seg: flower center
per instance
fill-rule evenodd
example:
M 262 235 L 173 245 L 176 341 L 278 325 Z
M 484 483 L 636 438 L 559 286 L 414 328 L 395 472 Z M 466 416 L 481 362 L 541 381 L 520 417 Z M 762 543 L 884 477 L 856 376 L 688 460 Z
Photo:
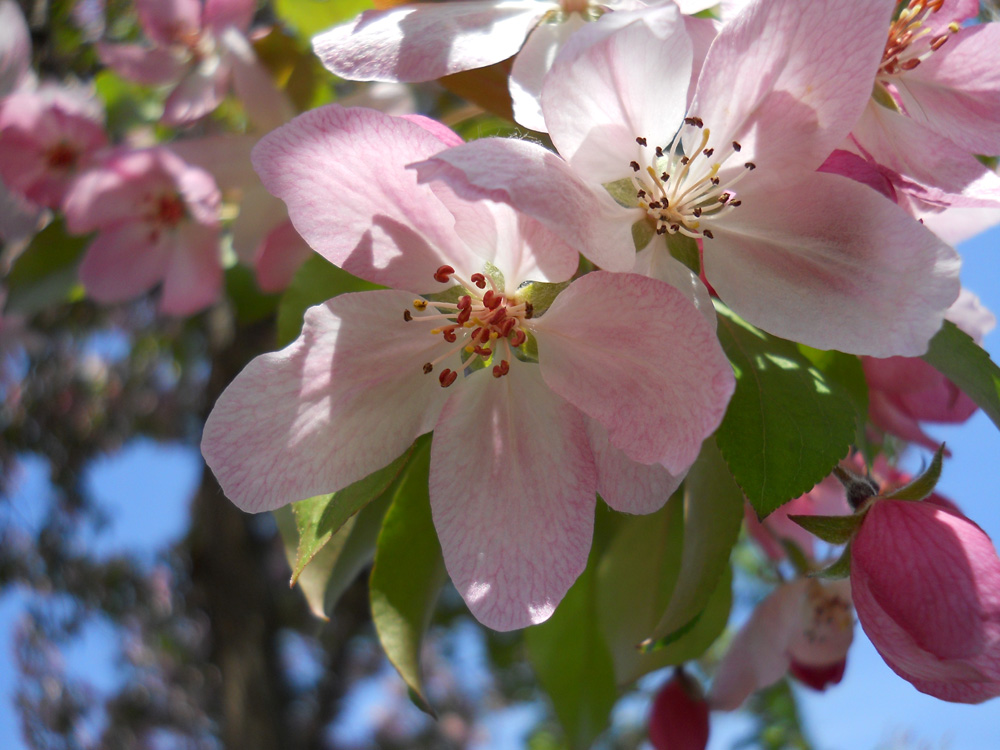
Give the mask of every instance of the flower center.
M 816 582 L 807 589 L 807 613 L 804 634 L 806 640 L 813 644 L 827 642 L 841 637 L 853 628 L 852 606 L 850 602 Z
M 411 307 L 420 314 L 436 308 L 437 313 L 416 315 L 409 309 L 403 310 L 404 321 L 427 323 L 431 325 L 430 333 L 453 345 L 441 356 L 423 365 L 423 373 L 432 373 L 436 365 L 456 353 L 462 357 L 462 372 L 471 367 L 486 366 L 495 361 L 491 371 L 497 379 L 508 373 L 513 349 L 520 347 L 527 339 L 525 321 L 533 316 L 532 304 L 506 295 L 497 288 L 492 278 L 481 273 L 473 274 L 468 282 L 459 277 L 451 266 L 443 265 L 434 274 L 434 280 L 442 284 L 455 279 L 466 293 L 460 295 L 456 303 L 432 301 L 422 298 L 415 299 Z M 442 387 L 448 387 L 457 380 L 459 372 L 446 368 L 439 373 L 439 381 Z
M 959 30 L 959 25 L 954 22 L 949 24 L 945 33 L 934 35 L 933 30 L 926 25 L 929 18 L 940 10 L 944 0 L 910 0 L 907 6 L 900 11 L 898 18 L 891 23 L 878 77 L 883 78 L 916 68 L 919 64 L 945 43 L 951 34 Z
M 46 155 L 48 166 L 54 169 L 67 169 L 72 168 L 76 164 L 78 156 L 77 150 L 67 143 L 61 142 L 50 148 Z
M 158 197 L 155 203 L 153 220 L 157 223 L 172 227 L 180 223 L 184 218 L 186 214 L 185 206 L 179 195 L 175 194 L 165 194 Z
M 645 166 L 634 160 L 629 164 L 634 173 L 631 177 L 638 203 L 655 222 L 657 234 L 680 234 L 693 238 L 714 238 L 706 224 L 730 212 L 742 204 L 732 187 L 757 166 L 751 162 L 745 162 L 743 171 L 722 185 L 718 174 L 724 163 L 742 150 L 737 141 L 717 149 L 711 145 L 711 132 L 698 117 L 687 117 L 684 124 L 701 129 L 702 133 L 697 148 L 691 156 L 684 154 L 680 142 L 682 128 L 669 145 L 653 149 Z M 645 137 L 637 137 L 636 141 L 642 148 L 649 148 Z

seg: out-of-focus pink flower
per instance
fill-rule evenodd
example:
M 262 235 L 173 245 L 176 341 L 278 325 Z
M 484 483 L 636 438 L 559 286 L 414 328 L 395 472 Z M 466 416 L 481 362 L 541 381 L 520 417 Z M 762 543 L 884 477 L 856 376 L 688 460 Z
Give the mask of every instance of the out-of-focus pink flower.
M 30 35 L 19 5 L 15 0 L 0 0 L 0 97 L 5 96 L 16 89 L 29 77 L 31 48 Z
M 652 703 L 648 727 L 649 738 L 655 750 L 705 750 L 709 736 L 709 708 L 699 685 L 679 669 L 671 679 L 660 688 Z
M 219 244 L 220 193 L 210 174 L 183 161 L 164 146 L 151 149 L 115 152 L 75 181 L 65 200 L 64 208 L 68 229 L 75 233 L 99 232 L 82 261 L 79 272 L 87 293 L 102 304 L 131 300 L 162 282 L 159 310 L 167 314 L 188 315 L 205 308 L 217 299 L 221 289 L 222 273 Z
M 256 4 L 254 0 L 135 0 L 140 24 L 153 45 L 103 43 L 96 45 L 102 61 L 125 78 L 146 85 L 169 85 L 173 88 L 164 105 L 163 123 L 174 125 L 187 125 L 213 111 L 226 95 L 231 81 L 251 120 L 262 130 L 268 130 L 290 119 L 294 113 L 287 98 L 275 85 L 257 58 L 245 34 L 252 19 Z
M 813 2 L 777 0 L 752 3 L 721 29 L 707 54 L 690 107 L 686 106 L 692 60 L 690 42 L 677 24 L 652 26 L 646 14 L 571 57 L 565 51 L 547 76 L 541 99 L 548 130 L 563 159 L 526 140 L 480 139 L 415 165 L 423 181 L 442 180 L 465 195 L 505 201 L 571 238 L 591 261 L 612 271 L 635 268 L 633 225 L 647 221 L 661 235 L 677 234 L 702 240 L 705 276 L 721 299 L 746 320 L 771 333 L 819 348 L 878 356 L 923 354 L 959 290 L 957 254 L 892 202 L 844 177 L 814 171 L 847 136 L 869 98 L 893 1 Z M 665 239 L 654 236 L 650 251 L 669 258 Z
M 417 3 L 384 10 L 373 10 L 313 38 L 314 50 L 329 70 L 349 80 L 414 82 L 432 80 L 458 72 L 487 66 L 515 56 L 509 84 L 515 120 L 523 126 L 543 132 L 547 126 L 539 103 L 544 79 L 566 43 L 590 21 L 606 18 L 607 11 L 623 12 L 628 17 L 665 7 L 691 15 L 713 4 L 696 0 L 673 3 L 669 0 L 468 0 L 445 3 Z M 702 50 L 707 50 L 716 30 L 712 20 L 687 16 L 684 22 Z
M 851 544 L 851 578 L 854 601 L 862 627 L 890 668 L 922 692 L 952 702 L 978 703 L 1000 694 L 1000 561 L 989 537 L 972 521 L 938 503 L 876 499 Z
M 260 141 L 253 159 L 266 187 L 287 203 L 293 225 L 317 252 L 353 274 L 393 289 L 339 296 L 307 311 L 302 336 L 283 351 L 256 358 L 222 394 L 206 424 L 201 450 L 229 498 L 246 511 L 264 511 L 346 486 L 391 463 L 421 434 L 434 429 L 430 460 L 430 502 L 447 569 L 476 618 L 492 628 L 506 630 L 544 621 L 584 568 L 591 543 L 595 494 L 607 484 L 615 490 L 604 498 L 620 511 L 649 512 L 662 504 L 699 453 L 702 441 L 719 425 L 735 382 L 712 328 L 675 288 L 642 276 L 595 272 L 571 282 L 546 310 L 534 310 L 525 281 L 566 282 L 579 264 L 577 250 L 559 237 L 504 205 L 460 200 L 445 185 L 421 186 L 406 165 L 461 141 L 451 130 L 425 118 L 394 118 L 373 111 L 332 105 L 305 113 Z M 458 294 L 451 304 L 421 297 L 450 289 Z M 522 358 L 529 335 L 537 344 L 537 362 Z
M 52 208 L 60 206 L 72 180 L 82 171 L 92 164 L 96 153 L 108 144 L 96 100 L 79 91 L 48 85 L 36 90 L 21 90 L 8 96 L 0 102 L 0 177 L 6 185 L 18 191 L 33 203 Z
M 734 638 L 715 675 L 708 696 L 709 705 L 715 709 L 736 710 L 751 693 L 774 683 L 787 672 L 802 677 L 805 683 L 819 690 L 839 682 L 843 675 L 847 652 L 853 639 L 853 619 L 850 584 L 845 580 L 828 583 L 802 578 L 780 586 L 759 604 L 748 621 Z
M 976 403 L 946 377 L 920 358 L 893 357 L 882 359 L 861 357 L 869 390 L 869 414 L 872 422 L 883 430 L 933 450 L 937 449 L 939 443 L 927 435 L 921 427 L 920 422 L 961 423 L 970 418 L 977 408 Z M 979 343 L 996 324 L 996 317 L 981 304 L 975 294 L 963 289 L 958 299 L 945 316 Z

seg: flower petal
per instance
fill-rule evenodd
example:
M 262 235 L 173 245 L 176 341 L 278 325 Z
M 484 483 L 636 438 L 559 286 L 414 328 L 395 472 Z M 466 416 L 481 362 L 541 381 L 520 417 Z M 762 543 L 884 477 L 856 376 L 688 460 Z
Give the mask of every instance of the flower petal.
M 640 275 L 593 272 L 578 279 L 558 296 L 548 311 L 533 324 L 543 378 L 552 389 L 608 430 L 610 442 L 630 459 L 644 464 L 661 463 L 673 475 L 683 474 L 698 455 L 703 440 L 718 427 L 735 386 L 732 369 L 719 344 L 713 329 L 680 291 L 667 284 Z
M 31 48 L 30 33 L 20 8 L 15 0 L 1 0 L 0 5 L 0 97 L 8 95 L 24 79 L 31 67 Z
M 435 377 L 422 374 L 420 365 L 440 354 L 440 340 L 404 321 L 401 312 L 412 303 L 412 294 L 388 290 L 341 295 L 307 311 L 302 335 L 285 350 L 256 357 L 221 395 L 206 423 L 201 450 L 227 496 L 242 509 L 252 512 L 271 510 L 288 503 L 341 489 L 392 462 L 420 435 L 432 428 L 448 394 Z
M 553 2 L 537 2 L 533 0 L 504 0 L 460 1 L 443 4 L 420 3 L 382 11 L 367 11 L 357 18 L 313 38 L 313 51 L 331 72 L 348 80 L 414 82 L 432 80 L 457 72 L 487 66 L 505 59 L 516 53 L 530 30 L 546 12 L 559 7 Z
M 595 503 L 596 473 L 582 414 L 546 388 L 537 367 L 513 361 L 508 375 L 497 380 L 485 369 L 471 374 L 446 404 L 435 429 L 431 455 L 430 486 L 431 508 L 449 574 L 477 620 L 495 630 L 512 630 L 545 621 L 585 567 L 592 539 Z
M 728 215 L 712 222 L 715 239 L 704 242 L 704 268 L 708 281 L 735 312 L 770 333 L 815 347 L 882 357 L 898 354 L 912 357 L 924 353 L 930 339 L 940 328 L 945 312 L 959 294 L 959 256 L 898 207 L 865 186 L 837 175 L 808 172 L 782 186 L 740 193 L 743 205 Z
M 421 125 L 366 109 L 329 105 L 303 114 L 263 138 L 253 152 L 254 165 L 268 190 L 286 202 L 291 220 L 302 237 L 322 256 L 353 274 L 379 284 L 422 292 L 439 292 L 444 288 L 431 277 L 442 263 L 467 268 L 479 261 L 454 232 L 455 218 L 430 187 L 418 185 L 416 174 L 405 168 L 406 163 L 428 157 L 444 149 L 441 139 Z
M 295 110 L 287 95 L 278 87 L 268 71 L 258 58 L 248 39 L 235 28 L 230 27 L 221 33 L 219 40 L 227 51 L 226 60 L 232 69 L 234 91 L 241 101 L 248 117 L 256 128 L 262 132 L 270 131 L 295 117 Z
M 186 63 L 177 57 L 168 49 L 164 47 L 149 48 L 136 44 L 118 44 L 99 42 L 96 47 L 101 62 L 110 67 L 125 79 L 147 86 L 158 86 L 174 82 L 180 79 L 186 67 Z
M 218 227 L 209 227 L 191 222 L 187 222 L 176 229 L 172 241 L 173 245 L 169 264 L 166 271 L 159 307 L 160 311 L 169 315 L 187 316 L 206 308 L 218 299 L 221 291 L 223 278 L 219 244 L 220 236 Z
M 91 243 L 79 267 L 79 276 L 89 296 L 101 303 L 113 303 L 132 299 L 151 289 L 163 279 L 170 261 L 171 249 L 168 237 L 163 233 L 153 234 L 147 224 L 140 222 L 130 222 L 103 231 Z
M 509 82 L 509 87 L 515 121 L 524 127 L 540 132 L 547 132 L 540 100 L 543 83 L 557 55 L 571 35 L 584 26 L 585 22 L 580 15 L 574 13 L 560 23 L 541 23 L 531 31 L 512 65 Z
M 205 0 L 202 18 L 204 26 L 210 28 L 219 35 L 230 26 L 241 32 L 246 31 L 249 27 L 256 9 L 256 0 Z
M 587 427 L 597 469 L 597 492 L 610 507 L 617 511 L 634 514 L 650 514 L 661 508 L 681 484 L 683 476 L 675 476 L 660 464 L 641 464 L 631 460 L 620 450 L 611 445 L 607 431 L 595 420 L 587 418 Z
M 148 37 L 161 45 L 167 46 L 197 35 L 201 29 L 202 6 L 200 0 L 135 0 L 135 6 L 140 24 Z
M 221 60 L 218 66 L 206 68 L 202 66 L 190 68 L 165 101 L 162 122 L 167 125 L 176 126 L 188 125 L 212 112 L 224 100 L 228 85 L 229 72 L 227 63 L 224 67 Z

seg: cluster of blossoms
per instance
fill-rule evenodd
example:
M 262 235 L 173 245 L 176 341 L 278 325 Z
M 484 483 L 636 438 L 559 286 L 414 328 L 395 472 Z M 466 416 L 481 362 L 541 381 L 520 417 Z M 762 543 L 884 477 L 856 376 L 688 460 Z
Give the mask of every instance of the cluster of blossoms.
M 754 0 L 717 3 L 692 0 L 469 0 L 373 10 L 314 38 L 314 50 L 330 72 L 360 81 L 417 82 L 493 65 L 513 57 L 508 90 L 516 122 L 548 138 L 484 138 L 466 142 L 446 125 L 423 116 L 330 104 L 295 116 L 247 39 L 255 5 L 251 0 L 135 0 L 144 43 L 101 42 L 100 59 L 127 80 L 164 88 L 163 125 L 184 129 L 216 109 L 233 86 L 249 121 L 248 133 L 201 135 L 154 146 L 138 137 L 113 145 L 91 93 L 30 78 L 28 31 L 12 0 L 0 0 L 0 206 L 5 240 L 30 235 L 50 211 L 62 211 L 70 233 L 97 233 L 78 268 L 87 295 L 102 304 L 130 300 L 161 285 L 160 311 L 187 316 L 219 300 L 224 273 L 219 238 L 230 229 L 235 255 L 255 268 L 262 290 L 280 291 L 311 252 L 382 290 L 341 294 L 307 311 L 300 336 L 287 348 L 255 358 L 220 397 L 205 426 L 201 450 L 228 498 L 255 513 L 345 489 L 391 464 L 430 431 L 429 505 L 449 576 L 477 619 L 499 631 L 545 622 L 588 564 L 598 495 L 616 512 L 650 515 L 668 502 L 725 418 L 738 378 L 717 336 L 717 307 L 775 338 L 858 356 L 868 384 L 871 442 L 893 437 L 934 448 L 921 423 L 966 421 L 976 403 L 920 357 L 948 319 L 979 343 L 996 321 L 959 282 L 960 257 L 950 244 L 1000 218 L 1000 178 L 981 157 L 1000 154 L 1000 26 L 969 23 L 980 7 L 970 0 Z M 795 569 L 756 609 L 718 666 L 706 695 L 683 671 L 656 698 L 651 736 L 664 748 L 681 716 L 698 717 L 683 746 L 705 745 L 709 707 L 728 711 L 787 673 L 819 690 L 842 679 L 856 615 L 889 666 L 919 689 L 946 700 L 976 702 L 1000 695 L 1000 560 L 987 536 L 947 500 L 892 496 L 908 480 L 881 457 L 868 468 L 856 452 L 826 480 L 761 521 L 748 509 L 746 527 L 776 570 Z M 819 580 L 826 553 L 792 516 L 855 517 L 849 550 L 851 580 Z M 236 201 L 241 209 L 230 227 L 224 205 Z

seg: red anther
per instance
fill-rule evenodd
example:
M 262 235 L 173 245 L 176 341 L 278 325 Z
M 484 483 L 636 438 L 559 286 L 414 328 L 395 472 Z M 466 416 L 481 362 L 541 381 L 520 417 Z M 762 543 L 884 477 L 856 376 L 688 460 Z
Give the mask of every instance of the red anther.
M 687 117 L 683 120 L 686 124 L 695 126 L 700 128 L 704 126 L 703 120 L 699 117 Z
M 457 378 L 458 373 L 447 368 L 440 373 L 439 378 L 440 385 L 443 387 L 447 387 L 454 383 Z
M 455 269 L 449 265 L 441 265 L 434 274 L 434 279 L 439 282 L 444 283 L 450 280 L 450 275 L 455 273 Z
M 490 339 L 491 334 L 489 328 L 484 327 L 480 329 L 479 340 L 482 343 L 487 343 Z
M 524 343 L 526 339 L 526 333 L 522 330 L 519 329 L 511 335 L 510 345 L 514 347 L 520 347 Z
M 640 165 L 635 161 L 631 161 L 630 163 L 630 167 L 636 172 L 640 171 Z
M 492 354 L 492 350 L 487 348 L 476 346 L 474 349 L 474 353 L 484 358 L 484 359 L 488 359 Z
M 658 146 L 657 145 L 655 152 L 657 157 L 662 157 L 664 154 L 662 147 Z
M 447 326 L 442 329 L 442 334 L 446 342 L 452 343 L 455 342 L 457 338 L 455 332 L 456 326 Z
M 473 330 L 471 336 L 471 340 L 474 342 L 478 340 L 481 332 L 483 331 L 483 327 L 478 327 Z
M 503 299 L 502 295 L 495 294 L 492 290 L 488 290 L 484 295 L 482 299 L 482 303 L 487 309 L 494 310 L 502 303 Z
M 477 273 L 472 275 L 470 280 L 480 289 L 485 289 L 487 282 L 485 276 L 481 273 Z
M 501 336 L 505 337 L 509 335 L 512 329 L 516 326 L 517 322 L 515 318 L 506 318 L 500 326 L 500 332 Z
M 458 325 L 463 325 L 471 319 L 471 309 L 467 307 L 460 310 L 459 314 L 457 316 L 456 320 Z
M 913 70 L 920 64 L 921 60 L 917 58 L 907 60 L 900 65 L 901 69 L 905 71 Z M 932 49 L 935 49 L 932 45 Z
M 423 370 L 424 374 L 428 374 L 433 371 L 433 364 L 429 362 L 428 362 L 423 365 Z
M 714 153 L 714 148 L 707 148 L 703 150 L 703 154 L 707 157 L 711 157 Z
M 464 295 L 459 298 L 457 304 L 458 309 L 462 310 L 467 309 L 471 309 L 472 301 L 470 295 Z
M 502 360 L 500 364 L 494 366 L 492 371 L 495 378 L 499 378 L 509 373 L 509 364 L 507 360 Z
M 638 137 L 635 139 L 637 144 L 644 147 L 647 146 L 647 139 L 644 137 Z

